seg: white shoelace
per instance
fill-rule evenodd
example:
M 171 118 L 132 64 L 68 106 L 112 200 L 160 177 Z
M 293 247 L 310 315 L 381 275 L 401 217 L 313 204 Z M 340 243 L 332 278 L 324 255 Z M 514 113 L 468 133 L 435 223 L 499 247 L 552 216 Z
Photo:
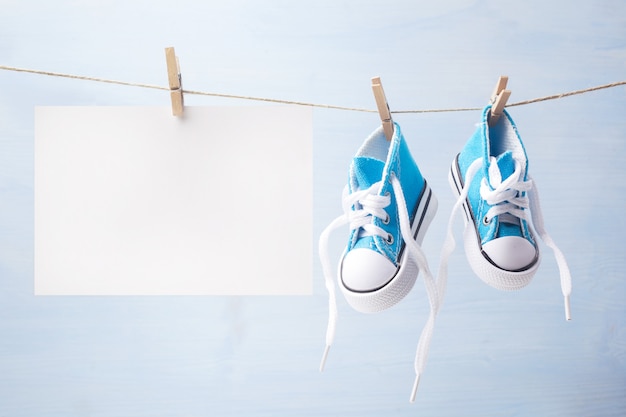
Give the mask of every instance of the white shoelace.
M 553 250 L 560 274 L 561 287 L 564 298 L 566 320 L 571 320 L 570 299 L 572 284 L 570 270 L 563 254 L 545 230 L 536 183 L 531 179 L 524 181 L 522 173 L 521 164 L 516 160 L 516 167 L 514 173 L 502 182 L 495 158 L 492 157 L 489 172 L 492 185 L 495 189 L 491 190 L 484 179 L 480 189 L 481 197 L 491 205 L 498 204 L 487 211 L 487 221 L 498 215 L 502 215 L 525 220 L 530 224 L 546 245 Z M 466 172 L 463 188 L 452 210 L 448 224 L 447 235 L 442 250 L 439 274 L 437 281 L 440 298 L 445 294 L 447 282 L 447 269 L 448 259 L 455 247 L 455 241 L 452 229 L 456 213 L 466 200 L 471 182 L 483 163 L 483 159 L 479 158 L 472 163 Z M 526 195 L 521 194 L 526 191 Z M 530 207 L 530 217 L 528 212 Z
M 484 221 L 488 223 L 496 216 L 502 215 L 501 220 L 519 224 L 515 219 L 526 219 L 529 205 L 529 199 L 526 192 L 533 188 L 533 184 L 531 180 L 523 181 L 522 168 L 521 163 L 515 159 L 515 172 L 502 182 L 501 173 L 498 167 L 496 158 L 490 157 L 489 175 L 491 186 L 495 188 L 492 190 L 487 183 L 486 179 L 483 179 L 480 189 L 480 195 L 491 207 L 486 214 Z
M 323 371 L 330 348 L 334 340 L 338 313 L 337 309 L 334 276 L 329 256 L 328 245 L 330 233 L 345 224 L 350 223 L 350 230 L 359 230 L 359 237 L 376 235 L 386 238 L 387 234 L 383 229 L 371 224 L 372 215 L 385 220 L 387 214 L 384 208 L 390 204 L 390 197 L 378 195 L 383 182 L 379 182 L 374 184 L 368 189 L 349 194 L 344 189 L 343 205 L 344 213 L 332 221 L 321 234 L 319 242 L 319 253 L 325 279 L 325 284 L 329 294 L 329 318 L 326 336 L 326 344 L 319 371 Z M 408 251 L 408 255 L 413 257 L 423 275 L 430 306 L 430 315 L 419 339 L 414 364 L 416 376 L 410 398 L 411 403 L 415 400 L 420 376 L 423 372 L 427 358 L 433 331 L 435 318 L 439 310 L 440 300 L 436 283 L 430 270 L 424 253 L 413 237 L 406 203 L 401 185 L 398 179 L 392 174 L 391 183 L 397 200 L 400 223 L 400 230 Z M 353 206 L 359 209 L 352 210 Z

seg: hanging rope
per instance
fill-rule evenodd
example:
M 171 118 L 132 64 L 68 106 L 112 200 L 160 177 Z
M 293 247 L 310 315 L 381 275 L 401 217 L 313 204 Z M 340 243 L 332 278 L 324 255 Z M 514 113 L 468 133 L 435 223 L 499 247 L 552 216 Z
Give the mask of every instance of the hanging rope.
M 208 92 L 183 89 L 183 94 L 257 101 L 291 105 L 295 105 L 339 110 L 376 113 L 378 110 L 314 103 L 259 97 Z M 159 90 L 169 91 L 168 87 L 100 78 L 22 68 L 0 65 L 0 70 L 28 73 L 49 76 L 112 84 Z M 519 106 L 568 97 L 619 86 L 626 85 L 626 81 L 621 81 L 578 90 L 531 99 L 507 104 L 507 107 Z M 395 114 L 406 113 L 433 113 L 477 111 L 482 108 L 468 107 L 464 108 L 453 108 L 412 110 L 396 111 L 390 112 Z

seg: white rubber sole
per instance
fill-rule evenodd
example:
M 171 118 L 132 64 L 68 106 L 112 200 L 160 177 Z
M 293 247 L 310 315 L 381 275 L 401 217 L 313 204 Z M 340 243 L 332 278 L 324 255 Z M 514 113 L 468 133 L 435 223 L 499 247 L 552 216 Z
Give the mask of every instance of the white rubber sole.
M 412 289 L 419 273 L 419 268 L 404 246 L 399 262 L 399 266 L 395 275 L 389 282 L 378 290 L 365 292 L 355 292 L 345 286 L 341 277 L 341 261 L 339 265 L 339 285 L 349 305 L 357 311 L 365 313 L 375 313 L 392 307 L 404 298 Z M 421 245 L 428 228 L 435 216 L 438 205 L 437 199 L 426 182 L 411 227 L 416 242 Z
M 492 287 L 500 290 L 509 291 L 518 290 L 528 285 L 531 281 L 537 270 L 540 263 L 540 255 L 534 264 L 528 269 L 521 271 L 510 271 L 502 269 L 493 264 L 483 253 L 479 235 L 478 235 L 467 200 L 463 204 L 465 229 L 464 227 L 464 246 L 467 259 L 473 272 L 484 282 Z M 450 185 L 457 198 L 461 195 L 462 183 L 458 169 L 457 156 L 453 161 L 448 177 Z

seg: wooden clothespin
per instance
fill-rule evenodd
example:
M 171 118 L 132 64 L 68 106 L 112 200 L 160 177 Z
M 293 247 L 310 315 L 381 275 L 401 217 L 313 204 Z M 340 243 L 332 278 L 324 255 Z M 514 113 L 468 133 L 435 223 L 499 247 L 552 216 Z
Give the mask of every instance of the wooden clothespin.
M 165 52 L 169 84 L 172 107 L 172 114 L 175 116 L 179 116 L 183 114 L 184 101 L 183 96 L 182 81 L 179 62 L 173 47 L 165 48 Z
M 511 94 L 511 91 L 505 89 L 508 81 L 508 76 L 500 76 L 495 88 L 490 99 L 492 106 L 488 122 L 491 127 L 496 125 L 509 98 Z
M 387 140 L 391 141 L 394 131 L 394 126 L 389 107 L 382 85 L 380 77 L 375 77 L 371 79 L 372 83 L 372 88 L 375 98 L 379 114 L 381 119 L 384 132 Z

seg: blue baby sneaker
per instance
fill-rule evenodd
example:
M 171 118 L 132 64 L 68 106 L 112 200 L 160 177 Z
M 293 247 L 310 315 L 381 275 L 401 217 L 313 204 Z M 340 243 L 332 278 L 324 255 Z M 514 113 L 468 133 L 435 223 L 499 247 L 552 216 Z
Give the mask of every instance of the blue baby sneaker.
M 511 116 L 505 110 L 496 124 L 489 125 L 491 104 L 482 111 L 482 120 L 475 132 L 454 160 L 449 175 L 449 180 L 454 193 L 459 197 L 452 216 L 461 204 L 465 213 L 464 243 L 466 256 L 473 271 L 487 284 L 501 290 L 518 290 L 529 284 L 537 270 L 540 262 L 540 253 L 536 233 L 554 251 L 561 274 L 562 291 L 565 299 L 566 317 L 570 319 L 569 298 L 571 291 L 571 277 L 564 256 L 545 231 L 535 183 L 528 174 L 528 161 L 526 151 Z M 444 248 L 444 265 L 453 247 L 453 239 L 451 235 L 452 217 L 451 217 L 447 241 Z M 445 265 L 439 272 L 446 273 Z
M 471 223 L 472 227 L 466 229 L 465 241 L 466 254 L 470 265 L 476 274 L 488 284 L 501 290 L 513 290 L 522 288 L 529 283 L 536 271 L 540 260 L 539 250 L 535 238 L 529 229 L 524 210 L 528 209 L 529 204 L 527 192 L 533 187 L 527 176 L 528 163 L 525 150 L 510 116 L 506 112 L 495 126 L 489 127 L 487 120 L 490 108 L 483 110 L 483 121 L 452 164 L 450 173 L 451 185 L 458 197 L 465 186 L 469 187 L 465 206 L 466 222 Z M 471 179 L 466 175 L 473 163 L 477 173 Z
M 338 273 L 338 283 L 349 304 L 357 311 L 368 313 L 377 312 L 393 306 L 405 297 L 413 286 L 419 271 L 418 265 L 413 257 L 407 255 L 401 229 L 405 220 L 409 227 L 407 231 L 413 240 L 420 244 L 436 211 L 437 201 L 410 154 L 407 144 L 396 123 L 395 133 L 391 141 L 386 140 L 382 128 L 375 131 L 359 149 L 350 166 L 348 184 L 344 190 L 343 203 L 345 215 L 341 217 L 351 225 L 347 246 L 339 264 Z M 401 219 L 400 201 L 408 213 L 408 219 Z
M 437 202 L 430 188 L 422 176 L 409 150 L 397 124 L 396 133 L 390 143 L 379 129 L 367 139 L 354 158 L 350 167 L 349 179 L 344 198 L 344 210 L 348 211 L 350 223 L 350 234 L 346 248 L 338 269 L 339 285 L 348 303 L 357 311 L 369 313 L 384 310 L 396 304 L 406 296 L 413 286 L 419 270 L 415 260 L 406 254 L 397 199 L 402 198 L 409 213 L 410 235 L 420 244 L 436 211 Z M 398 186 L 394 191 L 394 180 Z
M 330 265 L 327 246 L 330 232 L 349 222 L 350 230 L 347 245 L 339 263 L 337 274 L 337 282 L 349 305 L 358 311 L 366 313 L 378 312 L 396 304 L 406 296 L 412 288 L 421 269 L 429 295 L 432 319 L 428 321 L 431 328 L 439 303 L 435 284 L 420 246 L 428 227 L 436 213 L 437 201 L 415 162 L 397 122 L 392 139 L 388 141 L 381 127 L 372 133 L 357 152 L 350 166 L 348 183 L 344 190 L 343 201 L 344 214 L 336 219 L 325 229 L 320 238 L 320 254 L 330 298 L 330 315 L 327 336 L 327 346 L 322 363 L 323 368 L 329 348 L 333 341 L 337 311 L 335 300 L 334 280 Z M 433 328 L 426 332 L 429 338 Z

